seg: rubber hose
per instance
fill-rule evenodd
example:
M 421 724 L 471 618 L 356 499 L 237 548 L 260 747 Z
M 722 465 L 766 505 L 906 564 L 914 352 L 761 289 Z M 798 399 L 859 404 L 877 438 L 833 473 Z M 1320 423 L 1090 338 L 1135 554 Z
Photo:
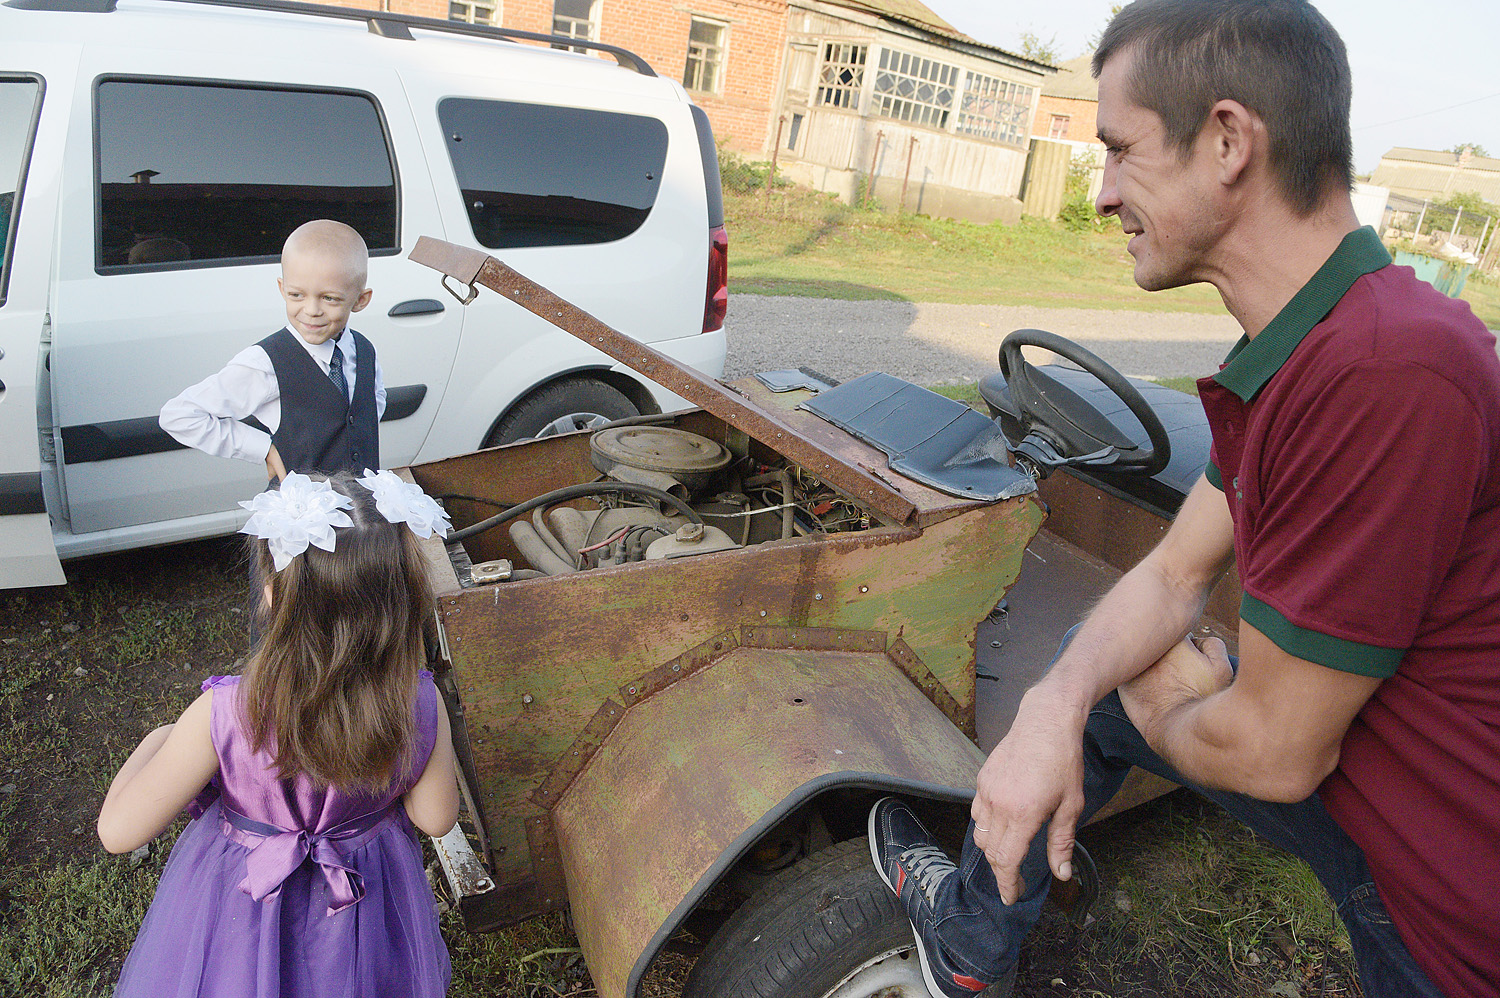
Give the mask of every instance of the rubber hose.
M 551 576 L 574 574 L 577 570 L 574 566 L 557 556 L 548 545 L 544 542 L 530 523 L 525 521 L 517 521 L 509 525 L 509 533 L 513 542 L 522 555 L 536 568 Z
M 582 512 L 569 506 L 559 506 L 550 510 L 548 517 L 553 532 L 560 542 L 574 554 L 587 545 L 588 523 Z
M 592 495 L 624 493 L 647 497 L 671 506 L 691 522 L 702 524 L 702 518 L 690 505 L 664 491 L 645 485 L 613 481 L 576 484 L 557 489 L 519 504 L 491 517 L 455 531 L 446 538 L 447 543 L 460 542 L 531 511 L 537 507 Z
M 544 519 L 544 507 L 538 507 L 532 511 L 532 524 L 541 540 L 562 560 L 577 567 L 577 553 L 569 550 L 554 534 Z

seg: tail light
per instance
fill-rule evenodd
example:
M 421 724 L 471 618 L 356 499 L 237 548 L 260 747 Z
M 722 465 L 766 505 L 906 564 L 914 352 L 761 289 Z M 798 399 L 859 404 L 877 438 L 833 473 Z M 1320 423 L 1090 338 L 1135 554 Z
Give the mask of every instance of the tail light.
M 715 332 L 723 327 L 727 311 L 728 236 L 724 226 L 720 225 L 711 229 L 707 279 L 706 299 L 702 332 Z

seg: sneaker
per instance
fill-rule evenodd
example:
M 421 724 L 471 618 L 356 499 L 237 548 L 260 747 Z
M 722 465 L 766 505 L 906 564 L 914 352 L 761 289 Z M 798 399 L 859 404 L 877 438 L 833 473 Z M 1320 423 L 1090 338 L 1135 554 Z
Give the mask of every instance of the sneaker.
M 868 835 L 872 859 L 879 875 L 900 900 L 912 925 L 924 981 L 934 998 L 1004 998 L 1009 995 L 1016 973 L 1013 965 L 1000 981 L 984 981 L 971 976 L 949 960 L 937 939 L 935 909 L 939 885 L 958 869 L 913 812 L 898 799 L 886 796 L 875 804 L 869 816 Z

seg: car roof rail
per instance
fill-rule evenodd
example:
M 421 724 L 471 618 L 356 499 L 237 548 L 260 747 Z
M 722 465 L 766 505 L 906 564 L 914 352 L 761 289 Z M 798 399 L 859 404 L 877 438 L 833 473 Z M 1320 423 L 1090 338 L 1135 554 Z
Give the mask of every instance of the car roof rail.
M 612 55 L 619 65 L 645 76 L 656 77 L 656 73 L 643 58 L 621 47 L 585 39 L 382 11 L 364 10 L 288 0 L 166 0 L 166 2 L 187 3 L 338 18 L 366 22 L 370 32 L 383 37 L 412 40 L 411 28 L 514 41 L 534 41 L 571 49 L 585 49 Z M 116 0 L 4 0 L 4 6 L 25 10 L 95 13 L 110 13 L 116 10 Z

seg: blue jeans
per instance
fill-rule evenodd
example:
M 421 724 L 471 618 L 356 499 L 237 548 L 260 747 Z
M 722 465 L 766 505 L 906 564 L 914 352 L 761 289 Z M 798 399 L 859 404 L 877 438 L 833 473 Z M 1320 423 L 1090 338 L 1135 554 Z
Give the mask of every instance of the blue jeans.
M 1100 809 L 1120 787 L 1132 764 L 1177 783 L 1216 803 L 1261 836 L 1308 863 L 1333 900 L 1348 930 L 1360 980 L 1367 998 L 1422 996 L 1426 998 L 1444 998 L 1404 945 L 1383 906 L 1362 851 L 1333 820 L 1316 794 L 1296 804 L 1266 802 L 1235 793 L 1204 788 L 1184 779 L 1148 746 L 1126 715 L 1117 693 L 1111 693 L 1091 710 L 1084 737 L 1085 763 L 1083 821 Z M 972 821 L 965 838 L 958 876 L 944 881 L 945 896 L 937 907 L 939 940 L 948 952 L 982 979 L 998 979 L 1013 965 L 1025 939 L 1039 917 L 1050 885 L 1045 829 L 1035 837 L 1020 870 L 1025 884 L 1021 898 L 1009 907 L 1000 901 L 995 878 L 981 849 L 974 843 Z

